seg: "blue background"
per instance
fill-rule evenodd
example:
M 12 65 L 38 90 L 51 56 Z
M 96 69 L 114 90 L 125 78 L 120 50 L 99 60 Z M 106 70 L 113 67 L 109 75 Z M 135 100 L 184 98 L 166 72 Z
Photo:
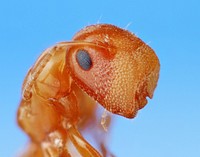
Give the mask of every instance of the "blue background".
M 134 33 L 146 42 L 156 51 L 161 63 L 161 69 L 159 82 L 154 97 L 144 109 L 140 111 L 136 118 L 131 120 L 116 115 L 110 134 L 108 145 L 113 153 L 120 157 L 130 156 L 139 157 L 200 157 L 200 93 L 199 89 L 200 85 L 200 2 L 197 0 L 170 0 L 166 1 L 156 0 L 147 1 L 143 0 L 103 0 L 99 1 L 89 0 L 80 1 L 54 0 L 45 1 L 37 0 L 33 1 L 19 0 L 1 0 L 0 5 L 0 80 L 0 157 L 7 157 L 15 156 L 19 150 L 23 148 L 27 141 L 27 137 L 18 127 L 16 123 L 16 113 L 19 103 L 21 91 L 21 85 L 28 69 L 38 57 L 42 50 L 60 41 L 69 41 L 75 33 L 83 27 L 90 24 L 101 23 L 110 23 L 124 28 L 128 25 L 128 30 Z

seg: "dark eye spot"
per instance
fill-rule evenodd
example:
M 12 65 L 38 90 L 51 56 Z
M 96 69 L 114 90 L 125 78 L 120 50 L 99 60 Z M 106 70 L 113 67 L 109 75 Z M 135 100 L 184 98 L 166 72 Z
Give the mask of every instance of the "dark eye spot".
M 77 55 L 76 53 L 76 58 L 79 65 L 83 70 L 89 70 L 90 69 L 92 65 L 92 61 L 90 56 L 87 51 L 83 50 L 78 50 Z

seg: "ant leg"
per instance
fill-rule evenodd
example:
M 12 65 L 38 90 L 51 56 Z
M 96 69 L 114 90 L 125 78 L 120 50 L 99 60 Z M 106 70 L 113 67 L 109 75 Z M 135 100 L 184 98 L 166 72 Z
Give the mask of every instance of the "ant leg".
M 68 130 L 70 140 L 71 140 L 73 144 L 81 155 L 85 157 L 101 157 L 101 156 L 98 152 L 98 151 L 93 148 L 83 137 L 74 126 L 71 126 Z
M 42 142 L 41 145 L 42 150 L 43 154 L 43 157 L 71 157 L 71 156 L 68 151 L 65 145 L 66 141 L 65 138 L 66 140 L 66 135 L 65 130 L 58 130 L 54 131 L 48 134 L 47 139 Z

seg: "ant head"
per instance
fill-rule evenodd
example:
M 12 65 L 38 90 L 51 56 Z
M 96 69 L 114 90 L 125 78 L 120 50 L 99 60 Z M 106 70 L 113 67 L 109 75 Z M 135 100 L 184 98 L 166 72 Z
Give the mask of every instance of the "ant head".
M 159 74 L 159 61 L 153 50 L 140 39 L 131 33 L 115 26 L 106 24 L 99 24 L 86 27 L 76 34 L 73 39 L 73 42 L 78 44 L 68 47 L 66 58 L 66 63 L 72 78 L 80 88 L 81 88 L 110 112 L 121 115 L 125 117 L 132 118 L 136 115 L 137 111 L 144 106 L 147 102 L 146 98 L 147 96 L 151 98 L 157 83 Z

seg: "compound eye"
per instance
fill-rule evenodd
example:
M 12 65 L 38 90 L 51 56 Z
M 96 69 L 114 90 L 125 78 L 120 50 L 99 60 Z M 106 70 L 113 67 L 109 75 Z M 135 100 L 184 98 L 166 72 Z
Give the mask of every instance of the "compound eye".
M 92 66 L 92 62 L 91 58 L 89 54 L 86 50 L 78 50 L 76 54 L 76 59 L 79 65 L 82 69 L 86 71 L 90 69 Z

